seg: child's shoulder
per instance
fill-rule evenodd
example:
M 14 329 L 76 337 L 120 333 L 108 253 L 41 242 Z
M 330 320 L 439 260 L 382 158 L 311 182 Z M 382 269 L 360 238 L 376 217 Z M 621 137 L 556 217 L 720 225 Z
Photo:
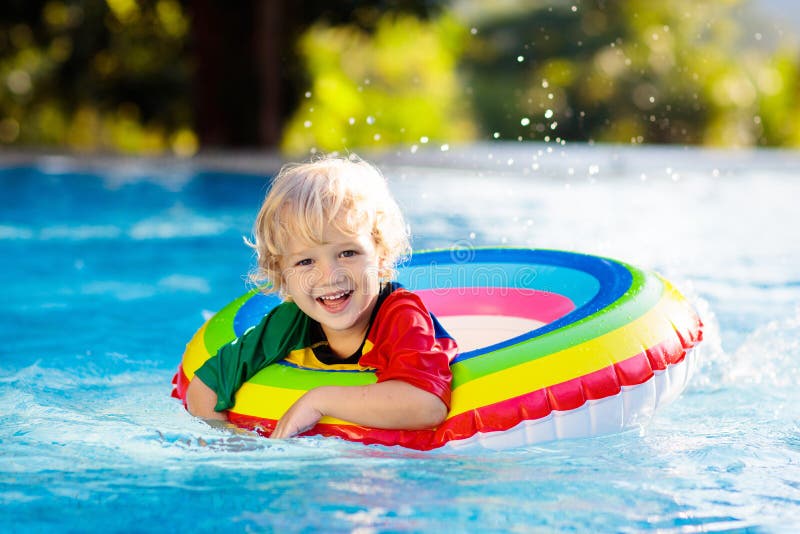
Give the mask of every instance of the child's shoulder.
M 416 347 L 429 346 L 431 342 L 435 341 L 440 350 L 448 354 L 449 360 L 456 356 L 457 350 L 456 342 L 427 307 L 419 295 L 398 285 L 386 298 L 380 308 L 370 335 L 370 339 L 377 340 L 391 347 L 394 343 L 410 344 Z
M 382 319 L 391 317 L 393 320 L 406 315 L 410 316 L 419 315 L 428 316 L 429 312 L 421 298 L 415 293 L 396 283 L 392 283 L 392 289 L 380 305 L 377 318 Z

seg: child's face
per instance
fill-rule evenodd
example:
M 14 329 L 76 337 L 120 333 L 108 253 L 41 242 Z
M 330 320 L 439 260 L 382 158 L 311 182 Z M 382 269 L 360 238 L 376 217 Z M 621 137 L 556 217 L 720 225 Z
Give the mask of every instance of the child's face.
M 330 343 L 347 336 L 363 337 L 380 290 L 380 268 L 382 263 L 371 235 L 364 231 L 355 236 L 345 235 L 329 224 L 323 235 L 323 244 L 310 244 L 294 236 L 288 242 L 289 253 L 282 257 L 281 266 L 284 289 L 302 311 L 320 323 Z

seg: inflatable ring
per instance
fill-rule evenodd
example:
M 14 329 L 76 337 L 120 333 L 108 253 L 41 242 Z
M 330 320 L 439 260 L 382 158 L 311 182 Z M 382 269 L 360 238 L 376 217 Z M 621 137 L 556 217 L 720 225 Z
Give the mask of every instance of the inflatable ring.
M 418 253 L 400 270 L 398 281 L 418 294 L 459 344 L 461 352 L 452 362 L 452 405 L 446 420 L 436 429 L 416 431 L 373 429 L 326 417 L 306 434 L 333 436 L 369 444 L 395 445 L 422 450 L 468 447 L 504 449 L 564 438 L 586 437 L 620 431 L 648 420 L 656 408 L 680 395 L 696 364 L 692 349 L 702 340 L 702 322 L 692 307 L 665 279 L 623 263 L 594 256 L 548 250 L 493 248 L 443 250 Z M 279 361 L 260 371 L 237 392 L 235 405 L 227 414 L 233 424 L 269 435 L 281 415 L 307 390 L 322 385 L 359 385 L 375 382 L 374 372 L 310 370 Z M 222 346 L 259 322 L 265 313 L 280 302 L 277 296 L 252 291 L 231 303 L 207 321 L 189 342 L 176 378 L 173 396 L 183 399 L 195 371 Z

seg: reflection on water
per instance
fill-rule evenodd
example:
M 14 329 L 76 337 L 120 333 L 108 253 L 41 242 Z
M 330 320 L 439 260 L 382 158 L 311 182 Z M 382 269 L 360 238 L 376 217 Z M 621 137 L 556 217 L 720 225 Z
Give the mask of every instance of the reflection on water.
M 0 273 L 3 347 L 0 352 L 0 523 L 16 531 L 54 528 L 136 530 L 192 517 L 198 529 L 453 530 L 601 529 L 605 531 L 656 529 L 672 530 L 779 529 L 800 522 L 800 413 L 796 392 L 800 354 L 800 245 L 797 240 L 800 156 L 784 152 L 725 153 L 671 149 L 521 145 L 486 145 L 435 153 L 384 157 L 384 169 L 411 222 L 415 248 L 450 247 L 467 254 L 471 246 L 500 244 L 574 250 L 618 258 L 663 273 L 696 303 L 706 323 L 705 362 L 683 397 L 660 412 L 646 428 L 602 438 L 562 442 L 497 453 L 416 452 L 370 447 L 321 438 L 277 442 L 211 428 L 189 417 L 170 395 L 170 380 L 186 341 L 207 315 L 241 293 L 253 258 L 243 243 L 264 192 L 263 172 L 235 176 L 167 166 L 73 173 L 76 162 L 66 159 L 39 168 L 0 171 L 0 255 L 5 261 Z

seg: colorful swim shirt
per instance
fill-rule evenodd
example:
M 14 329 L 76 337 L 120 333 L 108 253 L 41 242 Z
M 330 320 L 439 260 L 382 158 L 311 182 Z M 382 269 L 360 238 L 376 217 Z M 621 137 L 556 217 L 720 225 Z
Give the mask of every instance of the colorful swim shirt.
M 301 311 L 294 302 L 284 302 L 269 312 L 260 323 L 221 349 L 196 371 L 196 375 L 218 395 L 215 411 L 227 410 L 234 405 L 234 396 L 243 383 L 269 364 L 282 359 L 297 367 L 332 370 L 374 370 L 378 382 L 401 380 L 439 397 L 449 408 L 452 376 L 448 363 L 457 355 L 457 346 L 454 340 L 426 308 L 419 297 L 396 283 L 384 285 L 371 317 L 367 335 L 361 347 L 350 357 L 341 359 L 331 351 L 320 324 Z

